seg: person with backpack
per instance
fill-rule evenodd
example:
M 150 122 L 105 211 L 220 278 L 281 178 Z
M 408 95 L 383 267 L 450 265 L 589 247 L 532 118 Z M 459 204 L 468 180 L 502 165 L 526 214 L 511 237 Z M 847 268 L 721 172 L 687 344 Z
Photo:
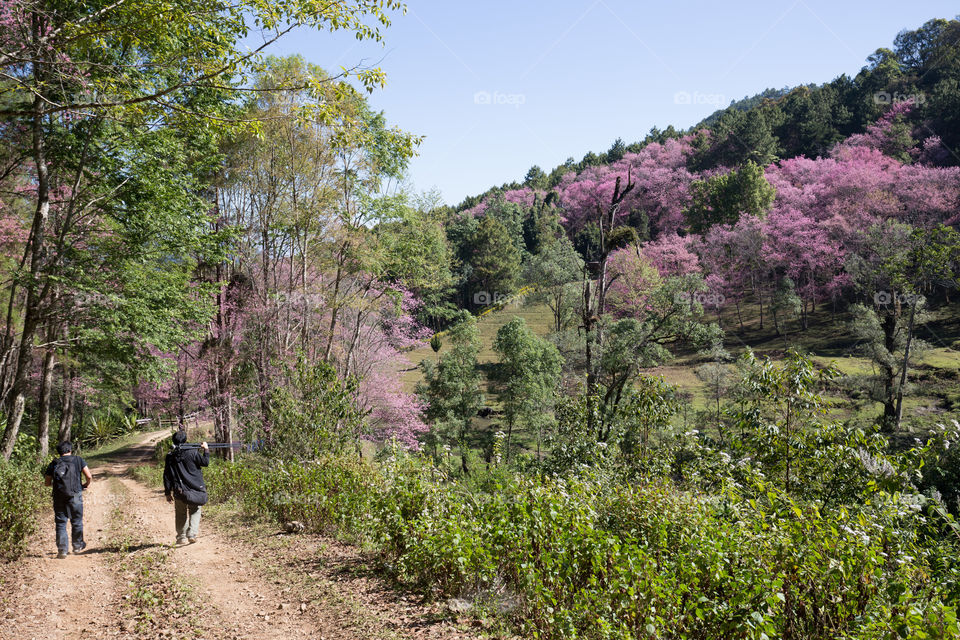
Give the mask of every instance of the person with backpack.
M 164 470 L 164 488 L 167 501 L 175 503 L 175 520 L 177 535 L 176 544 L 195 543 L 198 536 L 202 505 L 206 504 L 208 498 L 201 468 L 209 465 L 209 448 L 206 442 L 196 445 L 186 444 L 186 435 L 184 431 L 178 431 L 172 436 L 173 448 L 166 456 Z
M 83 508 L 82 491 L 88 487 L 92 481 L 92 473 L 83 459 L 72 454 L 72 444 L 65 440 L 56 447 L 60 457 L 49 464 L 45 472 L 45 486 L 52 486 L 53 502 L 56 530 L 56 541 L 58 549 L 58 559 L 66 559 L 71 540 L 74 553 L 78 553 L 86 547 L 83 537 Z M 71 524 L 71 534 L 69 540 L 66 527 L 68 520 Z M 85 478 L 85 482 L 81 482 L 81 476 Z

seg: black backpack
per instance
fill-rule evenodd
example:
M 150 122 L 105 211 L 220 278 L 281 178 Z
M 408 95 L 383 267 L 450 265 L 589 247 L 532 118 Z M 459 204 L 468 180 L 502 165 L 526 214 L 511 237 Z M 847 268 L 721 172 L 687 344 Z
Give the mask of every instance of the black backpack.
M 56 460 L 53 469 L 53 479 L 52 483 L 54 491 L 62 496 L 71 497 L 78 495 L 82 492 L 79 469 L 78 466 L 71 456 L 64 456 Z

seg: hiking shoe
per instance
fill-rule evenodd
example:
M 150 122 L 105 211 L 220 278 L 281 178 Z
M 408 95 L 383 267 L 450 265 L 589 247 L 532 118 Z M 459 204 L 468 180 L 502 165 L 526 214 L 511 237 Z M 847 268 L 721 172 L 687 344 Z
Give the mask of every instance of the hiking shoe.
M 188 538 L 188 542 L 189 544 L 193 544 L 197 542 L 197 538 L 193 537 L 195 538 Z
M 84 550 L 87 546 L 85 542 L 78 545 L 73 546 L 73 553 L 77 554 Z
M 59 559 L 63 559 L 67 558 L 68 553 L 65 551 L 59 551 L 57 557 Z
M 178 545 L 183 545 L 187 543 L 187 539 L 185 538 L 177 538 L 176 543 Z

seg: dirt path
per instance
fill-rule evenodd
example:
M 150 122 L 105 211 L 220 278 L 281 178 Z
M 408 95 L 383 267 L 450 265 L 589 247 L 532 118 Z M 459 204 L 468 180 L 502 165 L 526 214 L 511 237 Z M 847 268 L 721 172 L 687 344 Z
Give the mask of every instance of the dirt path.
M 166 502 L 161 491 L 146 487 L 129 477 L 130 469 L 151 457 L 155 442 L 169 432 L 152 433 L 136 445 L 113 453 L 107 461 L 93 469 L 94 482 L 84 495 L 84 522 L 87 551 L 58 561 L 51 513 L 45 517 L 25 559 L 3 569 L 0 609 L 0 638 L 14 640 L 72 638 L 169 638 L 280 639 L 309 638 L 329 640 L 337 638 L 467 637 L 445 624 L 409 624 L 406 630 L 394 620 L 410 617 L 410 606 L 382 600 L 371 603 L 364 592 L 351 599 L 364 609 L 351 617 L 363 619 L 363 625 L 344 617 L 343 594 L 330 591 L 315 599 L 289 581 L 266 575 L 259 557 L 266 549 L 247 545 L 217 530 L 205 518 L 197 544 L 175 547 L 173 506 Z M 366 611 L 371 606 L 383 611 Z
M 103 556 L 109 553 L 104 526 L 116 501 L 116 495 L 104 480 L 106 471 L 94 471 L 94 482 L 84 494 L 84 538 L 87 543 L 87 551 L 81 555 L 71 555 L 60 561 L 57 557 L 52 508 L 42 516 L 40 531 L 23 562 L 14 568 L 13 576 L 4 576 L 6 592 L 3 597 L 3 618 L 0 622 L 0 637 L 20 640 L 77 637 L 93 637 L 98 629 L 117 624 L 118 617 L 111 615 L 117 608 L 115 577 Z M 66 594 L 83 594 L 78 597 Z

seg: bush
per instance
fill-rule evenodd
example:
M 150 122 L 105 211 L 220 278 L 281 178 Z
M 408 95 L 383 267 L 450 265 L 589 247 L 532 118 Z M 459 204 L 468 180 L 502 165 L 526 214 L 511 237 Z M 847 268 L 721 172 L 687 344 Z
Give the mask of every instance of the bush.
M 46 504 L 47 492 L 44 488 L 40 471 L 32 466 L 0 462 L 0 559 L 11 560 L 20 557 L 25 550 L 28 537 L 36 530 L 38 510 Z
M 76 428 L 73 439 L 75 444 L 81 449 L 94 449 L 112 440 L 133 432 L 137 429 L 137 416 L 133 414 L 127 415 L 121 412 L 113 410 L 97 412 L 89 420 Z
M 378 465 L 349 457 L 326 457 L 314 463 L 267 466 L 253 456 L 243 463 L 213 465 L 207 478 L 213 498 L 233 495 L 249 513 L 266 513 L 279 520 L 299 519 L 317 531 L 337 531 L 374 546 L 385 567 L 401 581 L 438 597 L 460 596 L 506 609 L 527 637 L 548 638 L 726 637 L 733 638 L 795 638 L 954 637 L 959 631 L 956 620 L 957 544 L 938 534 L 923 508 L 922 497 L 878 491 L 864 505 L 820 510 L 816 503 L 799 503 L 774 488 L 750 497 L 731 492 L 710 496 L 681 491 L 667 482 L 628 482 L 590 477 L 557 479 L 494 472 L 453 483 L 419 457 L 397 453 Z

